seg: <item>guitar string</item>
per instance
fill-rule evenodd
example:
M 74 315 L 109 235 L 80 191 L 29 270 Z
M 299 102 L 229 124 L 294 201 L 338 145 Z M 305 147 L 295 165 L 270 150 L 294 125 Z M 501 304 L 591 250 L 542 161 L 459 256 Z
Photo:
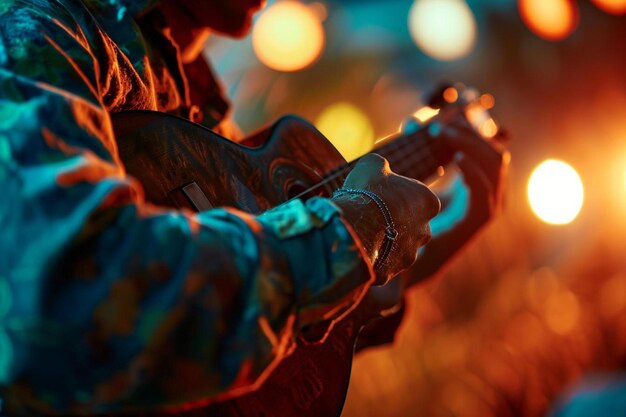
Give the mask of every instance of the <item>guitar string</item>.
M 418 166 L 429 158 L 435 160 L 429 151 L 426 143 L 419 143 L 417 137 L 413 143 L 409 137 L 417 136 L 427 130 L 427 125 L 410 135 L 394 141 L 378 149 L 372 149 L 373 152 L 387 150 L 386 154 L 388 160 L 393 158 L 397 155 L 409 150 L 409 156 L 398 160 L 398 164 L 394 166 L 398 172 L 410 167 L 414 167 Z M 320 182 L 311 187 L 290 199 L 289 201 L 302 197 L 321 187 L 325 188 L 329 195 L 336 189 L 341 187 L 343 181 L 359 158 L 358 159 L 341 165 L 333 170 Z
M 315 185 L 292 198 L 293 200 L 304 196 L 323 186 L 330 196 L 335 189 L 340 188 L 345 178 L 349 173 L 352 167 L 359 159 L 343 165 L 331 171 L 330 175 L 326 176 L 324 180 Z M 419 157 L 413 156 L 409 157 L 411 161 L 399 163 L 395 166 L 398 171 L 405 169 L 409 166 L 421 163 L 430 157 L 425 151 L 420 149 L 420 151 L 413 152 Z M 387 159 L 391 159 L 393 155 L 400 153 L 400 149 L 408 147 L 406 144 L 400 144 L 388 149 L 392 149 L 387 154 Z M 404 158 L 400 161 L 407 160 L 407 158 Z
M 414 178 L 419 177 L 424 178 L 429 174 L 423 169 L 423 164 L 426 160 L 431 159 L 432 170 L 441 165 L 436 159 L 433 152 L 429 151 L 428 147 L 428 143 L 416 141 L 414 142 L 407 139 L 413 136 L 417 136 L 430 128 L 431 125 L 436 119 L 443 120 L 435 117 L 423 125 L 416 131 L 409 135 L 402 138 L 404 140 L 395 140 L 381 149 L 385 148 L 389 146 L 388 160 L 401 151 L 406 151 L 409 146 L 423 145 L 412 152 L 418 156 L 412 155 L 404 158 L 400 157 L 397 165 L 391 166 L 398 171 L 403 171 L 409 168 L 417 169 L 417 175 L 408 175 Z M 467 120 L 466 109 L 473 103 L 477 101 L 474 99 L 466 102 L 460 114 L 464 115 L 466 121 Z M 457 113 L 451 114 L 458 117 L 459 111 L 455 106 Z M 376 152 L 376 148 L 371 151 Z M 488 113 L 485 108 L 484 111 Z M 448 116 L 452 119 L 451 115 Z
M 427 144 L 422 144 L 421 148 L 414 149 L 412 154 L 403 158 L 401 154 L 397 160 L 397 163 L 392 164 L 391 160 L 400 154 L 403 148 L 407 148 L 412 144 L 408 143 L 404 146 L 399 146 L 389 153 L 387 158 L 392 166 L 392 168 L 399 172 L 407 170 L 410 168 L 420 167 L 426 161 L 430 159 L 434 161 L 432 152 L 428 149 Z M 417 176 L 421 176 L 425 174 L 420 175 L 414 175 Z
M 380 151 L 384 149 L 388 149 L 387 160 L 391 159 L 394 155 L 407 150 L 411 145 L 415 146 L 415 144 L 424 145 L 416 150 L 414 149 L 409 153 L 410 157 L 400 158 L 398 164 L 393 166 L 397 171 L 402 171 L 408 168 L 418 168 L 418 175 L 410 175 L 413 177 L 420 177 L 424 178 L 427 175 L 421 167 L 426 160 L 430 158 L 433 165 L 431 169 L 432 170 L 439 166 L 432 152 L 429 152 L 425 143 L 413 142 L 407 139 L 413 136 L 417 136 L 429 128 L 432 121 L 422 126 L 415 132 L 399 140 L 395 140 L 379 149 L 371 149 L 372 152 Z M 300 198 L 323 186 L 329 194 L 332 194 L 333 190 L 341 187 L 342 182 L 338 182 L 343 176 L 348 174 L 347 170 L 351 169 L 353 164 L 359 159 L 350 162 L 330 171 L 329 175 L 324 178 L 324 180 L 294 197 L 292 199 Z
M 330 175 L 326 176 L 324 180 L 293 198 L 298 198 L 310 193 L 323 185 L 330 195 L 334 189 L 340 188 L 344 179 L 343 177 L 347 175 L 352 167 L 359 159 L 342 165 L 332 170 Z M 424 145 L 409 153 L 409 157 L 399 159 L 399 163 L 392 166 L 397 171 L 401 171 L 410 167 L 419 167 L 425 160 L 429 159 L 434 160 L 431 153 L 424 144 L 420 143 L 420 145 Z M 404 140 L 395 141 L 377 150 L 386 150 L 387 159 L 391 159 L 413 145 L 414 148 L 416 142 L 409 142 L 405 136 Z M 413 133 L 412 136 L 422 132 L 422 128 L 420 131 Z M 327 187 L 330 183 L 331 187 Z M 376 148 L 371 151 L 376 151 Z

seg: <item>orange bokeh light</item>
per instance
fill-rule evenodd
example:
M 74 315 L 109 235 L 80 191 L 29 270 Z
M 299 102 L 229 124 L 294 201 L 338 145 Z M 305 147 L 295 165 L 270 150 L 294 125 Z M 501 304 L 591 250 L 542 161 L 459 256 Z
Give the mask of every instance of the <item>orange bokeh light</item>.
M 266 9 L 257 20 L 252 33 L 252 45 L 255 53 L 261 62 L 270 68 L 280 71 L 298 71 L 311 65 L 320 57 L 325 45 L 325 33 L 320 19 L 325 17 L 323 8 L 316 4 L 312 8 L 298 1 L 286 0 L 274 4 Z
M 600 312 L 607 318 L 617 316 L 620 312 L 626 308 L 626 274 L 619 274 L 606 281 L 600 290 L 598 304 L 600 308 Z
M 544 317 L 549 328 L 559 335 L 565 335 L 571 332 L 577 326 L 580 315 L 580 306 L 576 295 L 568 290 L 549 295 L 546 301 Z
M 453 103 L 457 101 L 459 95 L 457 89 L 453 87 L 448 87 L 450 88 L 445 89 L 443 93 L 443 97 L 445 101 L 449 103 Z
M 495 99 L 493 95 L 487 93 L 480 95 L 480 104 L 486 109 L 492 109 L 495 105 Z
M 546 40 L 555 41 L 564 39 L 575 29 L 578 23 L 579 13 L 577 4 L 572 0 L 518 0 L 518 8 L 522 19 L 528 28 L 538 36 Z
M 481 135 L 486 138 L 493 138 L 498 132 L 498 127 L 494 120 L 490 118 L 485 121 L 481 123 L 478 129 Z
M 626 0 L 591 0 L 592 3 L 599 8 L 604 11 L 611 14 L 620 15 L 626 13 Z

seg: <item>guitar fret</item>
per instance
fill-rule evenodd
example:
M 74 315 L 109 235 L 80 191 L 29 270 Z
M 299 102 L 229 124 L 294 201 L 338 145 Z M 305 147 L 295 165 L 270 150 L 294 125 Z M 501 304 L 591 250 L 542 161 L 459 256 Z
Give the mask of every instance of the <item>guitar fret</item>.
M 435 154 L 431 148 L 435 145 L 435 140 L 429 137 L 425 129 L 421 129 L 413 134 L 404 136 L 399 136 L 386 145 L 376 150 L 390 161 L 391 167 L 396 173 L 418 179 L 423 180 L 434 173 L 439 165 L 436 160 Z
M 448 151 L 435 139 L 429 136 L 426 126 L 409 135 L 398 134 L 395 138 L 390 138 L 388 143 L 371 151 L 381 155 L 389 161 L 391 169 L 398 174 L 424 181 L 430 176 L 436 173 L 438 167 L 447 164 L 452 158 L 452 154 Z M 294 198 L 302 197 L 321 187 L 330 195 L 335 190 L 341 187 L 347 175 L 357 161 L 357 160 L 339 166 L 328 173 L 321 182 Z

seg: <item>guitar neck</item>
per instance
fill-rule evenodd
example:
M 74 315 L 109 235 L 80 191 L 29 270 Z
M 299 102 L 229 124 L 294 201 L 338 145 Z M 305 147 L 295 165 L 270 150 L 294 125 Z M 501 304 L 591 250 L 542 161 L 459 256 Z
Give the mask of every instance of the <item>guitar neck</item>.
M 437 173 L 440 168 L 448 164 L 453 159 L 453 153 L 440 141 L 428 132 L 432 124 L 426 124 L 418 130 L 409 134 L 400 133 L 382 139 L 372 151 L 387 159 L 391 168 L 395 173 L 425 182 L 430 177 Z M 324 186 L 329 194 L 341 187 L 348 174 L 360 158 L 342 165 L 330 172 L 316 188 Z
M 437 173 L 440 168 L 448 164 L 453 159 L 453 154 L 441 141 L 429 134 L 429 129 L 430 125 L 426 125 L 415 132 L 410 134 L 405 134 L 399 133 L 383 140 L 381 146 L 376 147 L 374 151 L 388 160 L 392 170 L 398 174 L 419 180 L 425 182 L 430 177 Z

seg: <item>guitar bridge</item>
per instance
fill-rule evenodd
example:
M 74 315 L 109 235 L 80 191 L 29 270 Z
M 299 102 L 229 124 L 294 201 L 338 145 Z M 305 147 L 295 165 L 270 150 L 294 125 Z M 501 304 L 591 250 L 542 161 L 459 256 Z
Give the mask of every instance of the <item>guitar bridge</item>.
M 210 210 L 213 206 L 210 202 L 205 194 L 195 181 L 169 192 L 169 196 L 173 203 L 179 208 L 187 208 L 199 212 Z

